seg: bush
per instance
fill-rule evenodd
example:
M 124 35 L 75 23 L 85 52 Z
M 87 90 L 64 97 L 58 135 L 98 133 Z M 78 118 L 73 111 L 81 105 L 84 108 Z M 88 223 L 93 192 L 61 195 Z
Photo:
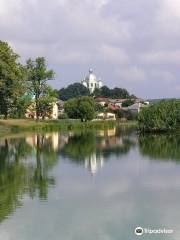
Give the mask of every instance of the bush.
M 69 118 L 76 119 L 81 119 L 82 123 L 84 120 L 85 122 L 94 118 L 95 114 L 95 104 L 93 98 L 89 97 L 79 97 L 77 98 L 71 99 L 66 102 L 64 106 L 65 111 L 67 114 Z
M 58 119 L 68 119 L 68 115 L 65 113 L 61 113 L 63 114 L 59 114 Z
M 162 131 L 173 130 L 177 129 L 180 125 L 180 100 L 164 100 L 157 103 L 146 108 L 142 109 L 138 117 L 138 122 L 140 130 L 145 131 Z
M 117 118 L 122 119 L 133 120 L 137 120 L 137 114 L 131 112 L 130 110 L 126 111 L 121 109 L 116 109 L 118 110 L 114 110 L 113 113 L 115 113 Z

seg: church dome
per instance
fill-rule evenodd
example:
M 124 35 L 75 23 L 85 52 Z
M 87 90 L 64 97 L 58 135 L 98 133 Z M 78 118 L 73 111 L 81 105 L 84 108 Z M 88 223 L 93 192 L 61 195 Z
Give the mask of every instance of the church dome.
M 85 87 L 89 89 L 90 93 L 93 93 L 95 89 L 98 89 L 102 87 L 102 81 L 99 79 L 97 79 L 95 74 L 94 74 L 92 69 L 89 69 L 89 74 L 85 77 L 83 81 L 80 82 L 85 86 Z
M 95 74 L 93 74 L 93 70 L 91 69 L 90 68 L 89 73 L 86 77 L 85 80 L 87 82 L 97 82 L 97 79 Z

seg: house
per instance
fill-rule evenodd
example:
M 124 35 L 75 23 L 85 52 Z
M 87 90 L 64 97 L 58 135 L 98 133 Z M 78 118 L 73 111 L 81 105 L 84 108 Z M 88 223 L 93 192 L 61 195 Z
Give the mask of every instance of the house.
M 101 113 L 97 114 L 97 118 L 94 120 L 116 120 L 116 115 L 114 113 L 106 112 L 105 113 Z
M 58 111 L 59 115 L 64 113 L 64 104 L 65 102 L 59 99 L 56 103 L 57 103 L 58 109 Z
M 51 104 L 51 108 L 52 108 L 50 112 L 44 112 L 42 117 L 41 115 L 40 118 L 41 119 L 58 119 L 58 115 L 59 113 L 58 109 L 58 105 L 56 101 Z M 32 101 L 32 102 L 28 108 L 27 109 L 25 115 L 26 118 L 30 118 L 35 119 L 37 118 L 36 114 L 36 110 L 35 109 L 36 105 L 35 101 Z
M 108 98 L 102 97 L 96 97 L 95 100 L 95 102 L 100 104 L 100 105 L 104 107 L 108 105 L 109 103 L 110 102 Z
M 147 107 L 147 105 L 140 103 L 136 103 L 128 107 L 128 109 L 131 113 L 138 114 L 140 112 L 141 108 Z
M 117 105 L 110 103 L 108 106 L 109 111 L 110 110 L 114 110 L 112 111 L 116 110 L 119 110 L 121 107 Z

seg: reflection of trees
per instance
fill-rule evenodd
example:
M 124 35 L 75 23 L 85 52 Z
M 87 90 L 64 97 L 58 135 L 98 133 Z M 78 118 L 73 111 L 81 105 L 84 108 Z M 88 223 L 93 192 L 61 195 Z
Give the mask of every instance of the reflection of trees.
M 101 132 L 101 136 L 97 136 L 95 132 L 87 132 L 79 135 L 76 135 L 69 138 L 69 140 L 66 145 L 62 148 L 61 153 L 64 156 L 76 162 L 84 162 L 86 158 L 90 157 L 95 154 L 96 154 L 97 157 L 100 156 L 104 158 L 108 158 L 110 155 L 114 155 L 118 156 L 123 154 L 127 154 L 130 149 L 134 144 L 132 140 L 129 137 L 125 136 L 120 136 L 115 134 L 114 136 L 107 136 L 109 135 L 105 133 L 103 137 Z
M 129 152 L 130 148 L 135 144 L 130 140 L 132 139 L 126 138 L 122 138 L 121 140 L 121 144 L 117 145 L 116 144 L 112 145 L 110 144 L 108 147 L 108 143 L 105 148 L 103 148 L 97 149 L 97 153 L 98 155 L 102 155 L 104 158 L 108 158 L 112 155 L 115 155 L 117 157 L 121 155 L 122 155 L 126 154 L 125 155 Z M 109 140 L 106 141 L 109 142 Z
M 13 211 L 16 207 L 21 205 L 19 200 L 22 194 L 25 190 L 25 187 L 27 183 L 27 169 L 25 165 L 20 163 L 19 160 L 20 162 L 21 157 L 24 157 L 26 152 L 30 153 L 31 149 L 27 144 L 26 144 L 24 139 L 22 139 L 18 141 L 14 139 L 15 140 L 6 140 L 8 139 L 4 140 L 4 145 L 2 141 L 0 147 L 0 154 L 1 158 L 0 163 L 0 221 L 2 221 L 9 213 Z
M 0 222 L 10 214 L 18 207 L 22 205 L 22 198 L 26 193 L 32 198 L 37 195 L 41 199 L 46 199 L 48 195 L 48 188 L 55 184 L 55 179 L 49 175 L 49 171 L 55 164 L 58 158 L 58 153 L 70 159 L 74 162 L 83 164 L 94 174 L 97 170 L 103 166 L 103 161 L 108 158 L 111 154 L 119 156 L 128 152 L 133 143 L 132 139 L 126 134 L 112 130 L 109 132 L 100 133 L 94 132 L 86 132 L 74 135 L 72 133 L 61 135 L 52 133 L 50 134 L 39 134 L 31 136 L 27 136 L 26 138 L 8 139 L 0 140 Z
M 54 184 L 54 178 L 48 176 L 48 169 L 53 165 L 57 158 L 55 151 L 52 148 L 50 139 L 46 139 L 45 137 L 41 135 L 37 135 L 36 138 L 37 139 L 36 142 L 36 168 L 35 166 L 33 177 L 31 181 L 30 188 L 31 195 L 32 197 L 35 193 L 37 188 L 39 191 L 39 198 L 41 199 L 45 199 L 47 198 L 47 194 L 48 186 L 52 184 Z
M 31 145 L 27 143 L 25 138 L 17 139 L 6 139 L 0 141 L 0 222 L 5 218 L 19 206 L 21 206 L 21 200 L 24 194 L 27 193 L 32 197 L 38 193 L 38 196 L 42 199 L 46 199 L 49 185 L 55 184 L 54 178 L 48 176 L 48 172 L 49 168 L 53 166 L 57 158 L 55 152 L 56 151 L 52 149 L 52 145 L 49 139 L 46 139 L 42 136 L 35 136 L 37 144 L 31 146 Z
M 65 156 L 63 157 L 68 157 L 76 162 L 82 163 L 83 161 L 84 163 L 85 158 L 91 156 L 91 154 L 95 152 L 96 150 L 96 139 L 94 133 L 84 133 L 70 137 L 67 143 L 62 149 L 61 151 L 61 155 Z
M 148 134 L 146 135 L 140 135 L 139 140 L 139 146 L 141 154 L 145 156 L 148 156 L 154 159 L 174 160 L 179 161 L 180 159 L 180 147 L 179 149 L 180 143 L 180 137 L 177 135 L 168 135 L 162 134 L 156 135 Z

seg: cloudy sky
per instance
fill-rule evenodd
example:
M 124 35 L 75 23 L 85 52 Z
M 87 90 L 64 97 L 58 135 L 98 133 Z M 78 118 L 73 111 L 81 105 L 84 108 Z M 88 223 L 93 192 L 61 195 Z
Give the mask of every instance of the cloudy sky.
M 97 76 L 102 79 L 103 83 L 111 87 L 116 86 L 126 88 L 131 92 L 140 97 L 148 98 L 171 97 L 180 97 L 180 0 L 83 0 L 0 0 L 0 39 L 8 42 L 21 57 L 22 63 L 29 57 L 45 56 L 47 60 L 48 66 L 54 69 L 56 73 L 56 78 L 52 83 L 54 87 L 59 88 L 73 82 L 80 81 L 86 74 L 91 67 Z

